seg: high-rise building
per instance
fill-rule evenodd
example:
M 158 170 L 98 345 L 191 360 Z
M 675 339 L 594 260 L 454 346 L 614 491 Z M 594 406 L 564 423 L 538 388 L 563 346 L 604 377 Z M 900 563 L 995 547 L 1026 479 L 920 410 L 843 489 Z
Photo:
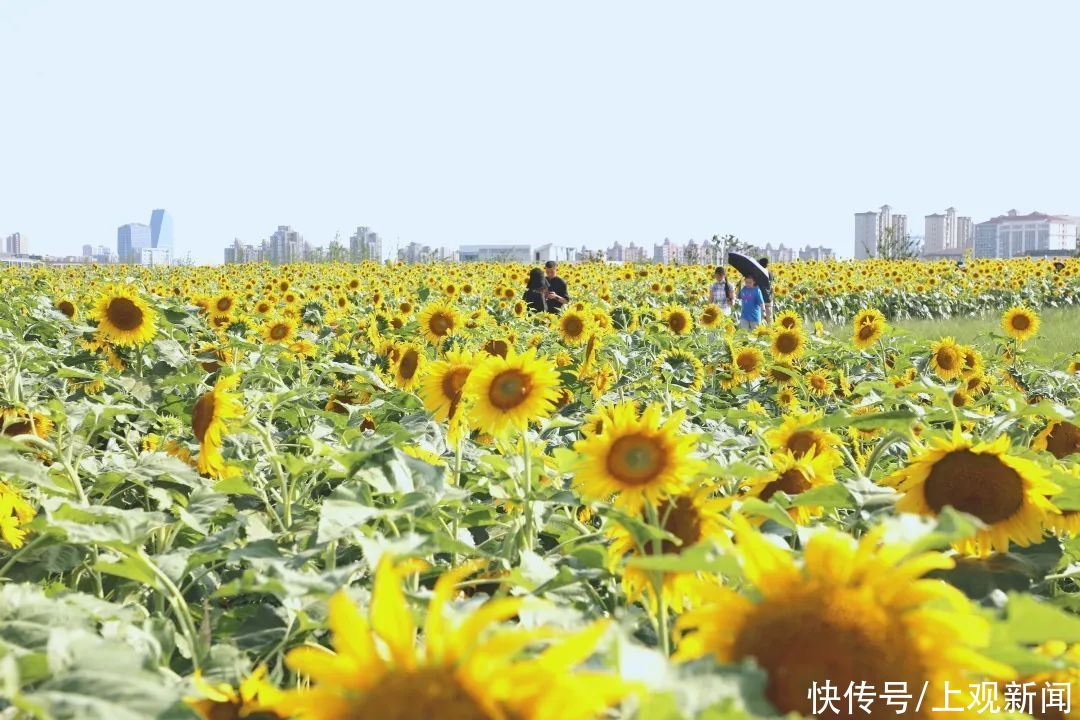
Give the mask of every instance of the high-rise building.
M 356 262 L 371 260 L 378 262 L 383 262 L 383 249 L 381 237 L 366 226 L 358 226 L 356 232 L 350 237 L 349 246 L 349 254 L 351 261 Z
M 828 260 L 833 259 L 835 255 L 833 250 L 824 246 L 810 246 L 808 245 L 798 252 L 798 260 Z
M 85 257 L 92 257 L 94 254 L 94 246 L 87 244 L 82 245 L 82 255 Z
M 654 246 L 653 255 L 653 261 L 657 263 L 666 264 L 671 264 L 675 262 L 678 256 L 678 246 L 673 243 L 669 238 L 665 238 L 662 244 Z
M 4 247 L 4 251 L 8 254 L 13 255 L 25 255 L 29 253 L 28 242 L 27 237 L 18 232 L 16 232 L 6 238 Z
M 646 258 L 645 249 L 644 247 L 638 247 L 635 243 L 631 242 L 624 252 L 624 262 L 632 263 L 637 262 L 644 262 Z
M 625 248 L 616 240 L 607 252 L 607 258 L 610 260 L 620 262 L 624 261 L 625 255 Z
M 956 218 L 955 243 L 958 250 L 965 251 L 971 249 L 973 245 L 973 225 L 971 217 L 962 216 Z
M 891 225 L 890 225 L 894 241 L 902 243 L 908 238 L 909 234 L 907 222 L 907 216 L 903 214 L 896 214 L 892 216 Z
M 160 250 L 165 250 L 171 259 L 174 251 L 173 224 L 171 215 L 165 209 L 156 209 L 152 211 L 150 224 L 151 232 L 151 247 Z
M 887 204 L 880 207 L 878 211 L 877 224 L 877 237 L 879 242 L 886 232 L 892 228 L 892 218 L 891 207 Z
M 151 231 L 150 226 L 140 223 L 130 223 L 119 227 L 117 235 L 117 255 L 120 262 L 129 263 L 138 263 L 141 257 L 140 253 L 143 248 L 152 248 Z
M 958 256 L 963 254 L 966 246 L 961 245 L 958 233 L 958 220 L 955 208 L 950 207 L 943 213 L 935 213 L 925 216 L 924 237 L 924 245 L 923 254 L 931 256 L 940 255 Z M 970 223 L 970 218 L 967 218 L 967 237 L 971 238 Z
M 301 234 L 288 226 L 278 226 L 277 231 L 270 237 L 269 246 L 269 259 L 272 264 L 279 264 L 304 261 L 306 245 Z
M 866 259 L 877 256 L 878 244 L 878 213 L 873 211 L 855 213 L 854 254 L 855 259 Z

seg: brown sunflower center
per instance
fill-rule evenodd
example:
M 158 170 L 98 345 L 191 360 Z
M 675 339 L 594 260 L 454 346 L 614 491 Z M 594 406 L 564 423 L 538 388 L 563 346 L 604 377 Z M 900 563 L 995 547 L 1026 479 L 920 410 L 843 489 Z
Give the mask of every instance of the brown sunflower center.
M 611 475 L 624 484 L 633 485 L 644 485 L 654 480 L 667 466 L 667 450 L 656 437 L 639 433 L 635 433 L 618 438 L 612 445 L 607 455 L 607 468 Z
M 581 318 L 575 315 L 571 315 L 564 318 L 562 325 L 564 331 L 567 336 L 575 338 L 580 336 L 583 332 L 584 328 L 584 324 Z
M 228 312 L 232 306 L 233 302 L 232 298 L 227 297 L 223 297 L 218 299 L 216 305 L 217 309 L 221 312 Z
M 1072 454 L 1080 452 L 1080 427 L 1074 424 L 1065 421 L 1057 423 L 1047 436 L 1047 448 L 1057 459 L 1062 459 Z
M 75 306 L 70 301 L 64 300 L 59 303 L 57 307 L 63 314 L 69 318 L 73 318 L 75 314 Z
M 968 450 L 959 450 L 948 453 L 934 464 L 925 483 L 924 490 L 927 503 L 935 513 L 948 505 L 960 511 L 974 515 L 989 525 L 1009 518 L 1021 508 L 1024 502 L 1024 493 L 1022 480 L 1018 473 L 1006 465 L 997 456 L 986 454 L 975 454 Z
M 500 373 L 492 380 L 488 393 L 489 400 L 493 406 L 504 412 L 511 410 L 525 401 L 531 390 L 531 380 L 529 376 L 517 369 L 509 369 Z
M 786 443 L 786 447 L 790 452 L 798 458 L 807 454 L 812 450 L 819 454 L 825 449 L 819 433 L 815 430 L 798 430 L 791 434 Z
M 416 372 L 419 364 L 419 354 L 415 349 L 409 348 L 402 355 L 399 364 L 399 372 L 402 378 L 406 380 L 412 379 Z
M 34 430 L 32 422 L 29 418 L 19 417 L 9 422 L 4 428 L 3 434 L 12 437 L 20 435 L 33 434 Z
M 817 374 L 814 374 L 809 377 L 809 384 L 815 389 L 821 391 L 825 390 L 827 386 L 827 381 L 825 377 Z
M 802 471 L 796 468 L 791 468 L 766 485 L 760 494 L 760 499 L 767 502 L 775 493 L 781 491 L 792 496 L 797 495 L 810 489 L 811 485 L 808 479 Z
M 489 340 L 483 347 L 484 351 L 491 355 L 505 358 L 508 352 L 508 344 L 502 340 Z
M 687 318 L 681 312 L 671 313 L 668 319 L 668 326 L 675 333 L 680 334 L 685 331 L 687 324 Z
M 782 318 L 780 323 L 782 327 L 788 330 L 791 330 L 795 328 L 797 324 L 797 320 L 793 317 L 790 316 L 786 316 Z
M 424 668 L 409 672 L 392 672 L 382 678 L 358 699 L 348 713 L 348 717 L 360 718 L 377 717 L 383 720 L 427 720 L 433 717 L 448 720 L 488 720 L 492 717 L 449 670 L 441 668 Z
M 441 337 L 447 334 L 453 325 L 452 319 L 446 313 L 438 312 L 431 316 L 428 325 L 430 332 L 434 335 Z
M 1030 318 L 1024 314 L 1016 314 L 1012 316 L 1010 323 L 1012 328 L 1018 331 L 1024 331 L 1030 328 L 1031 322 Z
M 275 340 L 282 340 L 289 334 L 289 326 L 283 323 L 279 323 L 272 326 L 270 333 L 271 338 Z
M 664 530 L 678 538 L 681 544 L 677 544 L 673 541 L 666 539 L 662 541 L 661 554 L 678 554 L 698 543 L 702 536 L 702 518 L 692 500 L 688 497 L 680 496 L 675 501 L 673 506 L 668 510 L 663 525 Z
M 444 395 L 450 402 L 448 414 L 451 418 L 455 415 L 458 405 L 460 401 L 464 386 L 471 371 L 471 368 L 467 366 L 459 366 L 448 371 L 441 380 L 441 388 Z
M 202 443 L 207 432 L 214 418 L 216 402 L 213 391 L 203 394 L 196 402 L 192 414 L 192 426 L 194 434 L 197 440 Z
M 768 675 L 766 695 L 781 713 L 795 712 L 808 716 L 823 708 L 812 706 L 808 691 L 816 682 L 819 686 L 827 680 L 833 685 L 846 688 L 864 681 L 874 687 L 883 687 L 885 682 L 906 681 L 909 687 L 922 687 L 926 676 L 924 665 L 903 625 L 890 616 L 889 611 L 863 590 L 843 588 L 835 589 L 813 587 L 799 597 L 767 602 L 757 606 L 737 634 L 732 649 L 734 659 L 754 658 Z M 835 703 L 841 713 L 825 712 L 814 717 L 848 718 L 846 702 Z M 895 710 L 874 703 L 872 717 L 893 715 Z
M 958 359 L 956 353 L 950 348 L 941 348 L 935 353 L 935 358 L 937 366 L 946 371 L 952 370 L 956 368 Z
M 858 331 L 858 336 L 860 340 L 868 340 L 873 337 L 876 332 L 876 326 L 869 324 L 863 324 Z
M 715 322 L 719 317 L 719 313 L 717 309 L 712 307 L 704 309 L 702 316 L 702 321 L 706 324 L 711 324 Z
M 798 337 L 795 333 L 786 331 L 778 334 L 775 341 L 775 346 L 778 352 L 782 354 L 790 354 L 796 351 L 799 346 L 799 341 Z
M 741 371 L 748 373 L 754 371 L 757 367 L 757 358 L 755 354 L 748 352 L 744 353 L 740 353 L 736 358 L 736 364 Z
M 111 300 L 106 311 L 107 318 L 111 324 L 121 331 L 129 331 L 137 329 L 142 325 L 144 316 L 143 311 L 130 298 L 118 297 Z

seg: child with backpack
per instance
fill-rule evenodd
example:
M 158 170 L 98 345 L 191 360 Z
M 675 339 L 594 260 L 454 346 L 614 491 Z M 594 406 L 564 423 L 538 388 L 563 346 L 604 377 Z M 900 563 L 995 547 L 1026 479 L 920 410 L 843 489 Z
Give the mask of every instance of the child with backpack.
M 710 285 L 709 294 L 710 302 L 720 307 L 725 314 L 733 312 L 734 304 L 734 299 L 733 286 L 726 280 L 726 270 L 722 267 L 716 267 L 714 274 L 714 282 Z

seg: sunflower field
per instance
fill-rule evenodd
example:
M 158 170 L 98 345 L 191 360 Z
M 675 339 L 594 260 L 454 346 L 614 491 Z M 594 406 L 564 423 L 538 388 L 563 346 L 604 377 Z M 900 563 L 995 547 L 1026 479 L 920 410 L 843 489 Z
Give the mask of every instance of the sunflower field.
M 966 264 L 868 261 L 794 263 L 774 268 L 775 318 L 749 333 L 707 298 L 712 268 L 585 264 L 560 267 L 572 298 L 560 313 L 531 313 L 522 298 L 529 267 L 505 264 L 47 268 L 0 271 L 7 298 L 0 319 L 0 718 L 347 720 L 351 718 L 497 720 L 843 717 L 1080 717 L 1080 471 L 1080 354 L 1057 356 L 1040 350 L 1040 314 L 1057 307 L 1080 315 L 1080 261 L 994 260 Z M 994 312 L 998 329 L 966 345 L 946 336 L 928 344 L 904 334 L 905 318 L 964 317 Z

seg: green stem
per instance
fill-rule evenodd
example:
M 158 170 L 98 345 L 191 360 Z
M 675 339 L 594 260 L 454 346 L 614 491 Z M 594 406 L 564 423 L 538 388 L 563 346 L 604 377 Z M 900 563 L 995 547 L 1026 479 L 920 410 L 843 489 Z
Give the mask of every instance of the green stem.
M 168 576 L 141 550 L 137 550 L 134 554 L 146 564 L 164 588 L 167 596 L 180 623 L 183 634 L 187 637 L 192 654 L 192 661 L 195 669 L 199 669 L 201 665 L 201 651 L 198 632 L 188 605 L 181 592 Z
M 656 598 L 656 620 L 659 642 L 659 648 L 666 658 L 670 654 L 670 646 L 667 603 L 663 591 L 663 581 L 664 575 L 663 571 L 652 571 L 650 574 Z M 658 529 L 662 529 L 655 506 L 650 502 L 646 502 L 645 507 L 647 519 L 650 525 Z M 653 538 L 652 543 L 652 554 L 658 556 L 663 554 L 663 542 L 661 538 Z
M 525 518 L 524 537 L 524 548 L 532 551 L 534 544 L 534 537 L 532 503 L 532 477 L 531 446 L 527 426 L 522 433 L 524 469 L 525 480 L 524 485 L 524 497 L 523 501 Z
M 7 572 L 15 565 L 20 556 L 39 544 L 47 537 L 43 535 L 38 535 L 29 542 L 25 544 L 13 553 L 8 560 L 0 569 L 0 577 L 5 577 Z

